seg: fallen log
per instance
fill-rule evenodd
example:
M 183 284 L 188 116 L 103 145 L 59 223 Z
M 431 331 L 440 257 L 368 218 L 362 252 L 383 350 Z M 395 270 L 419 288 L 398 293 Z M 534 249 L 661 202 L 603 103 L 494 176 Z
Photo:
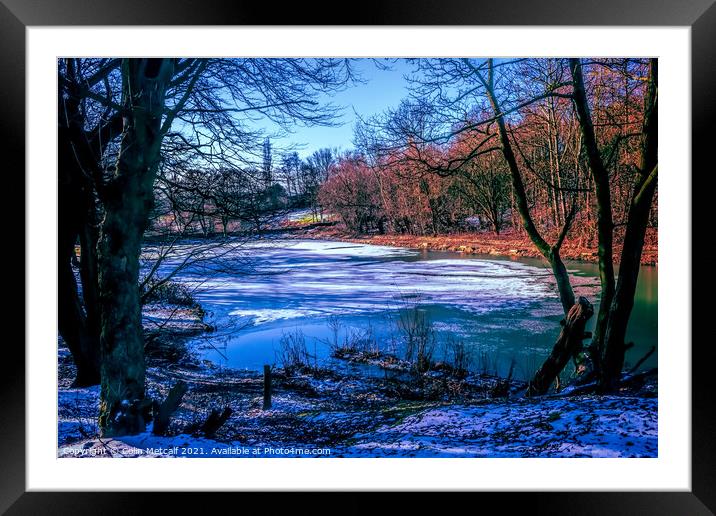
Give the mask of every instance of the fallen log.
M 621 378 L 619 383 L 620 387 L 627 386 L 641 385 L 649 377 L 654 376 L 658 376 L 658 368 L 651 368 L 646 370 L 632 373 L 633 372 L 628 372 L 623 374 Z
M 586 338 L 585 327 L 587 322 L 592 316 L 594 312 L 592 305 L 585 297 L 579 297 L 576 303 L 570 309 L 565 319 L 563 327 L 550 355 L 535 374 L 534 378 L 529 382 L 527 392 L 528 396 L 545 394 L 571 358 L 574 358 L 582 349 L 582 341 Z
M 643 384 L 646 379 L 652 376 L 658 376 L 658 368 L 654 368 L 636 373 L 627 372 L 622 374 L 619 383 L 619 387 L 632 387 L 635 385 Z M 596 380 L 586 384 L 569 386 L 559 393 L 560 396 L 574 396 L 588 394 L 599 393 L 599 384 Z

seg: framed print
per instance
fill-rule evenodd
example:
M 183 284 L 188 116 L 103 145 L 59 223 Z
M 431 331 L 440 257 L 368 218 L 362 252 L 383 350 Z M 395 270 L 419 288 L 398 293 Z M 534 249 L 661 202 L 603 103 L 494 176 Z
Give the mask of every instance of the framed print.
M 3 431 L 3 506 L 11 514 L 92 511 L 98 504 L 121 513 L 140 511 L 145 502 L 131 494 L 86 491 L 351 491 L 356 511 L 370 510 L 374 491 L 522 492 L 515 500 L 548 513 L 712 513 L 714 506 L 713 418 L 707 378 L 715 354 L 706 341 L 692 340 L 692 271 L 692 185 L 701 185 L 712 130 L 715 9 L 709 0 L 648 6 L 616 2 L 477 5 L 466 3 L 363 5 L 353 20 L 219 2 L 152 3 L 3 2 L 2 23 L 8 169 L 25 195 L 25 351 L 8 345 Z

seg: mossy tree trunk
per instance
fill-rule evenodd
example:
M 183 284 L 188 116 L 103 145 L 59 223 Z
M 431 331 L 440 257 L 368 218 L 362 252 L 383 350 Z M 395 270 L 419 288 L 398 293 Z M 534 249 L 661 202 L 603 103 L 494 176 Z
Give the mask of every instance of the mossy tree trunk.
M 605 336 L 608 324 L 610 307 L 614 296 L 615 288 L 615 277 L 613 261 L 613 233 L 614 227 L 612 213 L 609 174 L 601 157 L 597 142 L 584 84 L 581 61 L 573 58 L 569 62 L 573 83 L 574 104 L 582 135 L 590 170 L 594 181 L 597 215 L 598 248 L 597 252 L 600 277 L 601 297 L 593 339 L 589 349 L 597 375 L 601 370 L 601 358 L 603 354 L 605 345 Z
M 106 436 L 143 432 L 152 404 L 145 398 L 145 374 L 144 347 L 139 286 L 139 260 L 142 238 L 153 203 L 153 186 L 159 163 L 159 153 L 163 134 L 162 121 L 165 105 L 165 96 L 173 71 L 173 59 L 124 59 L 122 63 L 122 102 L 124 125 L 115 173 L 106 186 L 103 197 L 105 215 L 102 223 L 99 245 L 99 277 L 101 316 L 101 365 L 100 430 Z
M 652 203 L 657 184 L 658 168 L 658 128 L 657 105 L 658 78 L 657 59 L 650 60 L 647 88 L 644 100 L 644 119 L 641 134 L 641 160 L 628 212 L 618 278 L 615 285 L 613 259 L 613 227 L 608 173 L 598 148 L 585 91 L 580 59 L 569 59 L 574 88 L 573 97 L 594 183 L 597 203 L 598 249 L 602 296 L 591 352 L 600 386 L 603 391 L 611 391 L 617 388 L 623 367 L 627 348 L 625 340 L 627 327 L 633 306 L 645 235 Z
M 603 390 L 611 391 L 617 387 L 624 364 L 626 349 L 626 331 L 633 306 L 646 230 L 649 222 L 649 215 L 657 185 L 658 169 L 658 58 L 650 59 L 649 77 L 645 99 L 645 112 L 641 138 L 642 155 L 636 183 L 630 204 L 620 264 L 620 269 L 616 288 L 609 312 L 609 323 L 605 335 L 605 351 L 603 372 L 600 384 Z
M 564 321 L 564 325 L 550 355 L 542 365 L 528 385 L 528 395 L 541 395 L 546 393 L 567 364 L 569 360 L 574 358 L 582 349 L 582 340 L 586 337 L 585 328 L 587 321 L 593 316 L 593 307 L 586 298 L 580 297 L 573 307 L 569 311 Z

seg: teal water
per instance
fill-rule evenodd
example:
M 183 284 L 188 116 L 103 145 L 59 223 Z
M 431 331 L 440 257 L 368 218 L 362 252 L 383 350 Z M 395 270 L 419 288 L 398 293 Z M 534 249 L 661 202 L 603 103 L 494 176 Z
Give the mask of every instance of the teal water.
M 441 359 L 447 342 L 462 341 L 470 352 L 472 369 L 505 375 L 514 359 L 516 378 L 528 378 L 547 356 L 559 332 L 562 313 L 548 265 L 543 260 L 470 255 L 448 252 L 419 251 L 338 242 L 279 240 L 244 247 L 239 258 L 230 254 L 220 258 L 229 264 L 240 261 L 246 272 L 213 271 L 210 279 L 201 276 L 201 271 L 183 274 L 180 280 L 198 283 L 197 297 L 209 314 L 209 321 L 217 326 L 217 332 L 196 339 L 205 358 L 226 366 L 258 370 L 265 364 L 280 363 L 281 342 L 289 334 L 302 335 L 307 350 L 318 363 L 330 355 L 328 343 L 336 337 L 328 322 L 338 326 L 338 339 L 369 330 L 382 348 L 400 355 L 403 351 L 401 334 L 396 321 L 407 310 L 418 310 L 429 320 L 435 335 L 435 359 Z M 636 344 L 627 355 L 627 364 L 636 362 L 653 345 L 657 345 L 658 267 L 644 266 L 640 272 L 637 292 L 627 338 Z M 598 309 L 598 272 L 596 264 L 569 262 L 568 266 L 577 295 L 586 295 Z M 641 367 L 656 367 L 658 353 L 654 353 Z

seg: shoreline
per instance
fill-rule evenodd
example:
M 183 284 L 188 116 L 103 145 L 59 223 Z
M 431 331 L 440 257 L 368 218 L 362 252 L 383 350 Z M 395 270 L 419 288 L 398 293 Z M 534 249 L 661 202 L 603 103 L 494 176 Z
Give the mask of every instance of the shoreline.
M 189 391 L 171 420 L 171 432 L 162 436 L 152 434 L 150 427 L 141 434 L 102 439 L 97 434 L 96 415 L 99 405 L 99 387 L 79 388 L 61 387 L 58 458 L 162 458 L 379 457 L 652 457 L 658 454 L 656 394 L 647 383 L 635 392 L 609 395 L 555 393 L 535 398 L 459 393 L 461 382 L 449 381 L 457 396 L 418 396 L 414 399 L 396 391 L 401 384 L 349 373 L 351 358 L 327 368 L 289 372 L 277 369 L 272 408 L 261 409 L 262 379 L 260 372 L 222 369 L 189 361 L 165 369 L 155 361 L 147 369 L 147 388 L 154 396 L 161 397 L 179 380 L 189 384 Z M 188 429 L 192 423 L 205 417 L 208 408 L 230 407 L 232 416 L 215 435 L 197 434 Z M 492 390 L 502 385 L 499 377 L 484 377 L 471 388 Z M 67 349 L 61 349 L 60 359 L 68 367 Z M 436 376 L 436 384 L 445 381 Z
M 532 398 L 512 394 L 524 388 L 525 383 L 477 373 L 459 374 L 435 362 L 429 371 L 412 381 L 402 377 L 409 372 L 401 360 L 388 360 L 385 378 L 366 375 L 362 367 L 384 362 L 391 356 L 350 351 L 316 369 L 306 365 L 295 370 L 279 368 L 271 373 L 274 379 L 272 407 L 262 410 L 263 378 L 261 372 L 222 368 L 200 359 L 190 345 L 180 361 L 158 356 L 147 357 L 147 392 L 155 399 L 163 399 L 175 382 L 182 381 L 190 387 L 178 410 L 172 415 L 168 434 L 153 435 L 149 426 L 142 434 L 104 439 L 98 437 L 96 419 L 99 403 L 99 386 L 78 389 L 68 384 L 74 372 L 67 348 L 58 349 L 61 368 L 59 395 L 58 457 L 84 458 L 181 457 L 436 457 L 654 457 L 658 452 L 655 378 L 628 391 L 611 395 L 554 393 Z M 230 419 L 215 433 L 205 435 L 191 431 L 192 424 L 205 418 L 209 409 L 230 408 Z M 174 346 L 185 344 L 193 332 L 184 327 L 170 338 Z M 598 420 L 593 418 L 596 411 L 602 414 Z
M 349 232 L 339 225 L 329 225 L 323 224 L 286 225 L 286 238 L 301 238 L 319 240 L 335 240 L 345 242 L 396 247 L 420 250 L 457 252 L 462 254 L 522 258 L 544 258 L 529 239 L 513 230 L 506 231 L 499 235 L 477 232 L 427 236 L 388 234 L 357 234 Z M 562 259 L 590 263 L 597 263 L 598 258 L 596 249 L 589 248 L 567 239 L 560 252 Z M 651 266 L 658 266 L 657 228 L 648 228 L 640 265 Z M 615 264 L 618 265 L 622 245 L 615 242 L 614 249 Z
M 216 365 L 201 357 L 196 336 L 205 335 L 210 339 L 216 328 L 204 322 L 205 310 L 198 304 L 186 307 L 159 301 L 144 306 L 143 319 L 148 338 L 146 349 L 146 394 L 152 399 L 162 401 L 179 381 L 189 387 L 178 409 L 172 415 L 167 434 L 153 435 L 149 426 L 142 434 L 109 439 L 99 438 L 96 420 L 99 408 L 99 387 L 73 388 L 74 366 L 69 352 L 58 339 L 58 457 L 181 457 L 183 453 L 206 457 L 252 457 L 232 451 L 253 449 L 328 450 L 332 457 L 598 457 L 654 457 L 658 452 L 657 423 L 658 384 L 655 377 L 614 395 L 560 391 L 529 399 L 519 394 L 526 384 L 522 381 L 459 369 L 443 362 L 430 362 L 426 371 L 415 375 L 409 361 L 358 344 L 337 348 L 325 364 L 276 367 L 272 372 L 272 407 L 263 409 L 263 373 Z M 229 410 L 226 424 L 208 434 L 196 427 L 214 412 Z M 370 368 L 380 368 L 382 375 L 368 374 Z M 315 232 L 315 238 L 325 238 L 324 232 Z M 285 232 L 304 238 L 297 230 Z M 161 450 L 184 450 L 169 454 Z

